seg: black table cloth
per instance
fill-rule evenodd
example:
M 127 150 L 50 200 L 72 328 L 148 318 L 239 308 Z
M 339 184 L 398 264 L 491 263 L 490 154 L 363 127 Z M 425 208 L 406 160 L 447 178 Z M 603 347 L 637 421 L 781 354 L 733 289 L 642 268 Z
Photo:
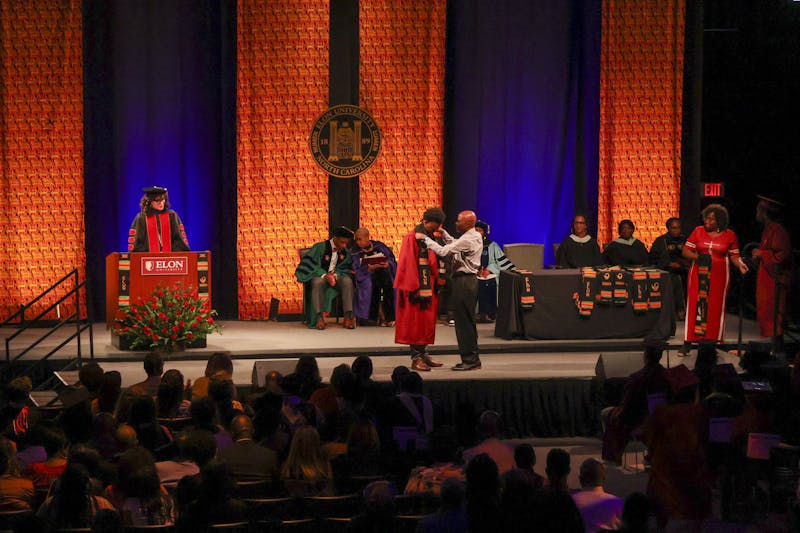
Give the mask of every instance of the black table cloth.
M 581 273 L 579 269 L 542 270 L 533 274 L 535 303 L 532 309 L 520 309 L 519 304 L 522 276 L 516 272 L 504 271 L 500 273 L 498 292 L 498 308 L 495 326 L 495 336 L 507 339 L 515 338 L 565 340 L 616 338 L 641 338 L 651 340 L 665 340 L 674 335 L 676 325 L 671 276 L 666 272 L 661 271 L 661 308 L 640 314 L 634 313 L 630 299 L 623 305 L 608 304 L 596 302 L 590 317 L 580 316 L 574 298 L 579 289 Z M 632 272 L 623 271 L 629 295 L 633 288 Z

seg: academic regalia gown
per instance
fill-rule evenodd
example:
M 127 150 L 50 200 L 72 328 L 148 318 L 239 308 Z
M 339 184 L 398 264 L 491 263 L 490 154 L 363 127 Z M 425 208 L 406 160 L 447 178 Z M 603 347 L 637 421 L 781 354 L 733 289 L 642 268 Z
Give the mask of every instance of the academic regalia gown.
M 178 252 L 190 250 L 183 223 L 175 211 L 168 209 L 159 212 L 148 208 L 148 214 L 138 213 L 131 224 L 128 237 L 128 252 Z M 157 228 L 161 227 L 161 244 L 159 245 Z
M 428 259 L 431 271 L 431 282 L 434 289 L 432 299 L 424 304 L 409 302 L 409 294 L 420 288 L 418 269 L 419 246 L 415 237 L 416 230 L 412 230 L 403 239 L 400 252 L 394 284 L 396 291 L 396 316 L 395 343 L 409 345 L 426 345 L 435 343 L 435 333 L 438 305 L 438 298 L 435 290 L 438 280 L 438 264 L 434 251 L 428 250 Z
M 649 254 L 644 244 L 640 240 L 633 238 L 633 243 L 627 243 L 619 237 L 607 245 L 604 254 L 605 262 L 610 265 L 631 266 L 636 265 L 638 266 L 649 264 Z
M 596 266 L 604 263 L 599 245 L 595 239 L 591 237 L 585 242 L 579 242 L 574 240 L 570 235 L 563 239 L 558 248 L 556 255 L 556 263 L 558 267 L 573 268 L 580 268 L 590 266 Z
M 759 247 L 761 255 L 757 276 L 756 300 L 757 304 L 757 315 L 761 337 L 769 337 L 783 334 L 781 320 L 785 312 L 786 296 L 790 279 L 791 257 L 791 246 L 789 234 L 779 223 L 771 222 L 763 231 Z M 775 290 L 776 278 L 784 285 L 778 294 L 779 299 L 777 328 L 774 329 L 775 301 Z
M 327 272 L 330 263 L 332 250 L 331 242 L 329 240 L 314 244 L 302 259 L 295 272 L 296 279 L 304 285 L 303 308 L 304 320 L 308 328 L 312 329 L 316 327 L 317 318 L 314 311 L 311 295 L 311 286 L 310 281 L 315 278 L 324 276 Z M 351 277 L 352 262 L 349 248 L 338 251 L 339 257 L 335 270 L 337 277 Z M 324 312 L 331 312 L 332 304 L 338 294 L 337 288 L 329 286 L 325 289 Z
M 730 281 L 730 268 L 729 255 L 739 255 L 739 249 L 736 234 L 729 229 L 718 233 L 708 233 L 703 226 L 697 226 L 687 240 L 685 246 L 698 254 L 711 254 L 711 265 L 707 313 L 706 332 L 704 336 L 695 335 L 698 294 L 698 266 L 697 261 L 693 262 L 688 275 L 685 340 L 692 342 L 696 342 L 702 339 L 721 341 L 724 333 L 725 309 L 725 303 Z
M 373 273 L 369 272 L 367 265 L 362 265 L 361 258 L 361 250 L 357 249 L 352 253 L 352 262 L 355 275 L 356 286 L 353 305 L 354 314 L 357 318 L 366 319 L 370 318 L 370 306 L 372 301 L 373 283 Z M 388 268 L 385 269 L 386 273 L 393 284 L 397 268 L 397 263 L 391 250 L 383 243 L 379 241 L 372 241 L 373 250 L 382 254 L 387 258 Z M 394 312 L 394 299 L 390 297 L 386 303 L 392 309 L 385 309 L 385 313 Z M 392 321 L 393 317 L 387 319 Z

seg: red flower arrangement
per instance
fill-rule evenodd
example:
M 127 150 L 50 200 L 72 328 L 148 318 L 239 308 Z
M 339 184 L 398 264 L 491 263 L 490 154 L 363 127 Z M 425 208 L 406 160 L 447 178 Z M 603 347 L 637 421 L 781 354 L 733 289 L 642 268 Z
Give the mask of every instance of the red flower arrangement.
M 113 332 L 121 337 L 127 337 L 131 349 L 172 352 L 179 346 L 197 339 L 204 338 L 211 333 L 221 333 L 222 326 L 214 321 L 218 313 L 211 308 L 208 300 L 202 301 L 195 290 L 178 286 L 173 289 L 160 285 L 154 291 L 151 298 L 146 300 L 141 299 L 135 304 L 122 309 L 124 317 L 116 320 L 120 325 Z

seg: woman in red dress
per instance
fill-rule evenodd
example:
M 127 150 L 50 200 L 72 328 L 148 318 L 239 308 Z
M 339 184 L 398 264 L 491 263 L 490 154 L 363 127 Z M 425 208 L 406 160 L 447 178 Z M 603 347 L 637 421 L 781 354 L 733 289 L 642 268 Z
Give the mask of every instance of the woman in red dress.
M 702 211 L 703 225 L 696 227 L 687 240 L 683 250 L 684 257 L 693 261 L 688 277 L 685 337 L 684 345 L 679 351 L 679 355 L 684 356 L 688 355 L 692 343 L 702 340 L 721 341 L 724 333 L 725 311 L 725 303 L 730 282 L 730 265 L 736 266 L 743 275 L 749 270 L 741 259 L 736 234 L 728 228 L 728 211 L 720 204 L 711 204 Z

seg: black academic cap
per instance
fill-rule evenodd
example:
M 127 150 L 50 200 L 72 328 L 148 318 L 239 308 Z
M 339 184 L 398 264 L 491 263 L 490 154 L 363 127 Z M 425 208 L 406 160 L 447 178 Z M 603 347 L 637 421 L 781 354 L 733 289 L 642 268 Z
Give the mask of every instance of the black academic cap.
M 353 239 L 354 237 L 354 232 L 348 228 L 343 226 L 339 226 L 333 230 L 333 237 Z
M 146 187 L 142 189 L 143 192 L 149 195 L 157 195 L 166 194 L 167 192 L 167 188 L 162 187 L 158 186 L 149 186 L 151 187 Z
M 490 225 L 483 221 L 478 220 L 475 224 L 476 229 L 477 228 L 481 228 L 484 232 L 487 236 L 488 235 L 490 230 Z
M 779 201 L 769 196 L 763 195 L 757 195 L 757 197 L 760 201 L 765 203 L 768 209 L 772 211 L 780 211 L 784 206 L 785 208 L 785 203 Z

